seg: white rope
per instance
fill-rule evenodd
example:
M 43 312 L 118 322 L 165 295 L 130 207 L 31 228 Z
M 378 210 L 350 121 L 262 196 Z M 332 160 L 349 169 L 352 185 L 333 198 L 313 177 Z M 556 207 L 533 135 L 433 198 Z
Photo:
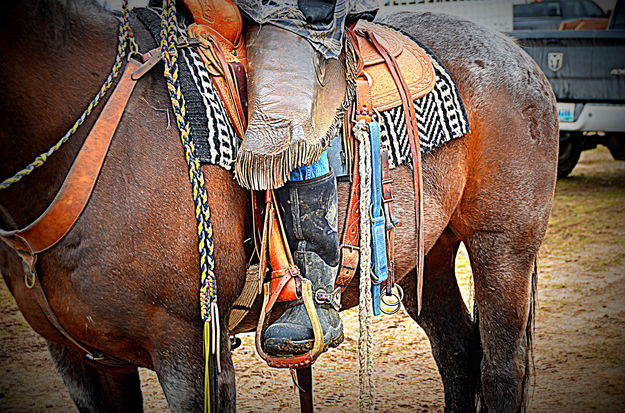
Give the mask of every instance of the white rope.
M 373 375 L 372 309 L 371 282 L 371 243 L 370 224 L 371 158 L 368 128 L 364 121 L 359 121 L 354 127 L 353 134 L 359 142 L 359 154 L 360 192 L 360 274 L 359 317 L 360 334 L 358 343 L 359 363 L 359 411 L 363 413 L 373 413 L 375 409 L 375 385 Z

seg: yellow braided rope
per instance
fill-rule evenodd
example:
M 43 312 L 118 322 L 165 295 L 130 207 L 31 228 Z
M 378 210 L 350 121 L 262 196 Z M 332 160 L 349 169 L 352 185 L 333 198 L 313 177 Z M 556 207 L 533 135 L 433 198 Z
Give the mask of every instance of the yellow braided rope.
M 211 412 L 212 397 L 216 398 L 218 393 L 216 375 L 214 371 L 216 366 L 211 363 L 211 357 L 217 358 L 216 364 L 218 364 L 219 352 L 219 319 L 216 305 L 217 297 L 213 254 L 214 248 L 212 238 L 213 232 L 210 217 L 210 212 L 203 174 L 195 150 L 194 144 L 190 137 L 190 127 L 187 119 L 185 99 L 181 91 L 178 68 L 177 29 L 174 0 L 164 0 L 161 24 L 161 46 L 164 63 L 164 73 L 171 102 L 183 147 L 193 194 L 198 233 L 198 249 L 200 257 L 201 282 L 200 289 L 200 311 L 204 324 L 203 328 L 205 365 L 204 400 L 204 412 Z

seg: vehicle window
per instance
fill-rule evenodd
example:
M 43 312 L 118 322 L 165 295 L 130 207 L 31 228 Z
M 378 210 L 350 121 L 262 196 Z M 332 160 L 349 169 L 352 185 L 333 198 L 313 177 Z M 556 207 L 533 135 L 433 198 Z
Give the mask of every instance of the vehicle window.
M 612 29 L 625 29 L 625 2 L 617 2 L 616 6 L 613 12 L 613 16 Z
M 588 1 L 583 1 L 583 5 L 586 11 L 586 17 L 604 17 L 605 15 L 601 8 L 592 2 Z
M 577 1 L 569 1 L 564 3 L 564 6 L 566 10 L 566 14 L 567 18 L 575 18 L 586 17 L 585 12 L 582 7 L 581 3 Z
M 514 5 L 514 17 L 539 17 L 562 16 L 562 13 L 559 2 L 543 2 L 539 3 L 524 4 Z

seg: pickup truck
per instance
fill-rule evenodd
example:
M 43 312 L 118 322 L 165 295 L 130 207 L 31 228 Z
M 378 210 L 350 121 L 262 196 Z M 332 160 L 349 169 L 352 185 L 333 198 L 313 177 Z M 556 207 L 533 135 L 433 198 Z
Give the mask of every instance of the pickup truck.
M 618 0 L 606 30 L 567 31 L 561 30 L 533 30 L 508 32 L 541 67 L 552 86 L 557 99 L 560 124 L 560 154 L 558 168 L 558 177 L 565 177 L 573 170 L 583 150 L 595 148 L 599 143 L 607 146 L 615 160 L 625 160 L 625 0 Z
M 609 16 L 592 0 L 534 0 L 526 4 L 515 4 L 513 12 L 514 16 L 514 30 L 556 30 L 560 28 L 562 24 L 568 21 L 584 19 L 589 22 L 595 20 L 604 30 Z

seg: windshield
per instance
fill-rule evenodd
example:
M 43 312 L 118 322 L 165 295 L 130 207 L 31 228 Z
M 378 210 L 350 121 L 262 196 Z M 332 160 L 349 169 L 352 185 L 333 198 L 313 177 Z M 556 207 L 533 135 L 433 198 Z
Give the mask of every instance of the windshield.
M 559 2 L 543 2 L 539 3 L 524 4 L 514 5 L 514 17 L 545 17 L 562 16 L 562 14 Z
M 605 14 L 602 9 L 592 2 L 588 1 L 584 1 L 583 4 L 586 11 L 586 16 L 589 17 L 605 17 Z

